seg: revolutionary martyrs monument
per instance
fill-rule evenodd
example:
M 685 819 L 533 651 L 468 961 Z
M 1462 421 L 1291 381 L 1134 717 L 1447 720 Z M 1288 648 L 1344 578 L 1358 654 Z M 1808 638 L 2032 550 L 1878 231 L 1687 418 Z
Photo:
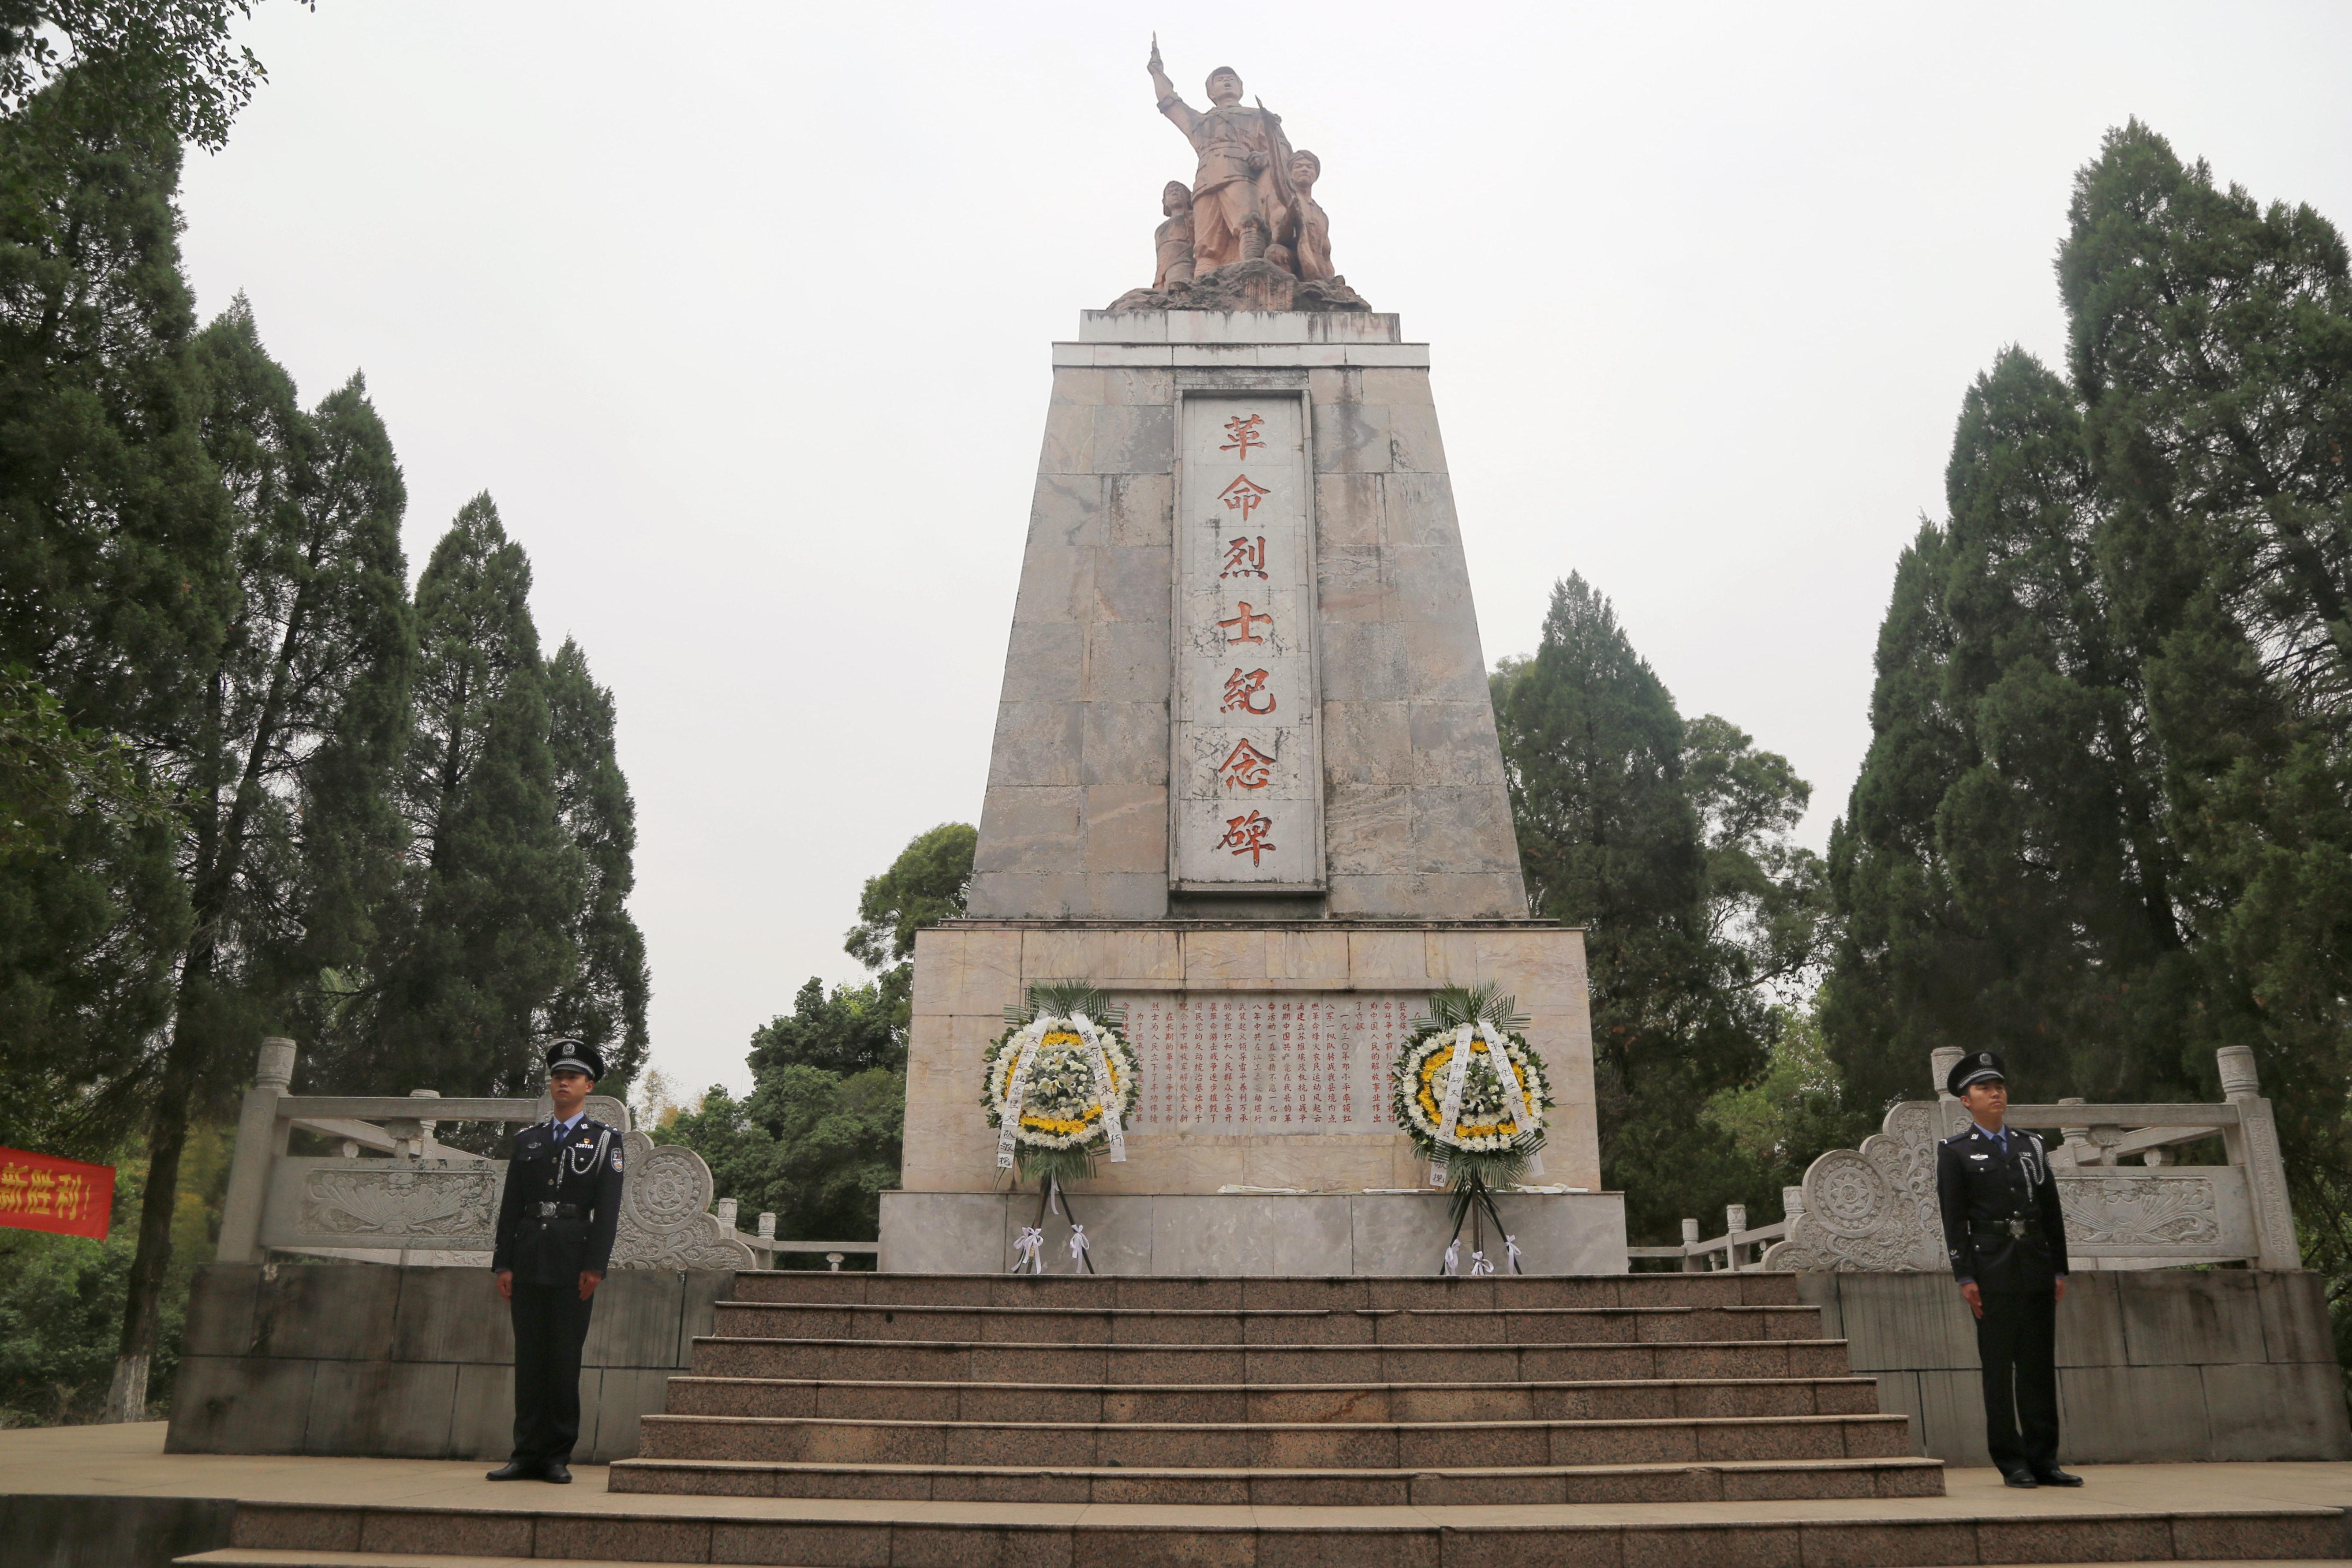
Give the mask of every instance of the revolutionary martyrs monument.
M 1125 1156 L 1073 1190 L 1095 1268 L 1108 1273 L 1433 1273 L 1448 1236 L 1444 1197 L 1396 1122 L 1389 1075 L 1433 989 L 1489 983 L 1516 996 L 1555 1081 L 1540 1187 L 1501 1200 L 1531 1271 L 1594 1273 L 1625 1268 L 1622 1202 L 1600 1188 L 1582 935 L 1528 914 L 1475 612 L 1428 377 L 1429 354 L 1332 272 L 1329 221 L 1310 194 L 1321 166 L 1222 68 L 1197 110 L 1173 91 L 1155 49 L 1150 68 L 1160 108 L 1191 145 L 1194 181 L 1168 186 L 1154 242 L 1154 282 L 1082 317 L 1077 341 L 1054 345 L 1054 377 L 965 918 L 918 937 L 902 1191 L 883 1194 L 882 1268 L 900 1271 L 1003 1271 L 1039 1198 L 1005 1191 L 981 1092 L 983 1055 L 1034 983 L 1088 982 L 1121 1004 L 1143 1087 L 1125 1128 Z M 1064 1260 L 1069 1218 L 1049 1215 L 1048 1254 Z

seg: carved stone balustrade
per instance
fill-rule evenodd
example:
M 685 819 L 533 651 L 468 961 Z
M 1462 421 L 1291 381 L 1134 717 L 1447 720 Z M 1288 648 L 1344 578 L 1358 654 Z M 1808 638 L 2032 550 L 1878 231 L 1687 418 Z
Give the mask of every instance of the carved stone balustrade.
M 2126 1269 L 2236 1261 L 2279 1270 L 2301 1267 L 2272 1105 L 2261 1096 L 2251 1050 L 2231 1047 L 2218 1053 L 2226 1100 L 2218 1104 L 2087 1104 L 2078 1099 L 2008 1108 L 2008 1125 L 2048 1131 L 2053 1143 L 2051 1163 L 2066 1218 L 2069 1254 L 2076 1268 Z M 1880 1131 L 1855 1149 L 1824 1152 L 1807 1171 L 1799 1205 L 1788 1205 L 1787 1237 L 1764 1250 L 1761 1268 L 1790 1270 L 1931 1271 L 1946 1268 L 1935 1181 L 1937 1143 L 1968 1125 L 1967 1110 L 1941 1089 L 1958 1049 L 1935 1052 L 1936 1100 L 1905 1101 L 1887 1111 Z M 2178 1165 L 2170 1151 L 2217 1135 L 2225 1142 L 2227 1165 Z M 2126 1167 L 2120 1161 L 2136 1154 L 2144 1163 Z
M 402 1097 L 295 1096 L 289 1093 L 296 1048 L 289 1039 L 264 1041 L 253 1087 L 244 1097 L 216 1260 L 226 1263 L 262 1263 L 272 1250 L 381 1262 L 480 1264 L 493 1248 L 506 1164 L 437 1143 L 435 1130 L 456 1121 L 530 1122 L 551 1114 L 546 1100 L 447 1099 L 426 1090 Z M 756 1263 L 752 1247 L 711 1212 L 714 1181 L 701 1156 L 682 1146 L 658 1145 L 631 1127 L 627 1106 L 614 1097 L 591 1095 L 587 1114 L 624 1131 L 625 1185 L 611 1267 L 620 1268 L 750 1269 Z M 341 1141 L 340 1157 L 303 1157 L 289 1153 L 290 1132 L 298 1127 Z M 430 1101 L 432 1119 L 420 1118 L 420 1100 Z

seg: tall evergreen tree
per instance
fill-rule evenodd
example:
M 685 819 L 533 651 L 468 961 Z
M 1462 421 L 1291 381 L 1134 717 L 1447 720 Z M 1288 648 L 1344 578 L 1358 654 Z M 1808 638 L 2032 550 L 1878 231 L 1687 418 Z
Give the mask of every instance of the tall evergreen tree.
M 2090 475 L 2080 413 L 2064 384 L 2023 352 L 2011 349 L 1966 395 L 1947 476 L 1949 521 L 1927 527 L 1898 567 L 1895 600 L 1882 631 L 1873 748 L 1832 843 L 1832 876 L 1845 921 L 1839 959 L 1823 999 L 1827 1032 L 1851 1087 L 1866 1101 L 1924 1092 L 1927 1053 L 1936 1047 L 2002 1047 L 2025 1082 L 2110 1097 L 2186 1091 L 2178 1016 L 2191 983 L 2171 900 L 2178 858 L 2162 828 L 2160 777 L 2140 682 L 2098 560 L 2105 510 Z
M 1536 657 L 1499 670 L 1493 684 L 1507 774 L 1531 902 L 1539 912 L 1586 929 L 1604 1180 L 1629 1194 L 1629 1226 L 1638 1234 L 1668 1233 L 1682 1215 L 1747 1195 L 1738 1155 L 1727 1135 L 1695 1114 L 1710 1094 L 1745 1082 L 1762 1068 L 1771 1027 L 1761 994 L 1748 985 L 1747 955 L 1711 931 L 1708 842 L 1685 778 L 1686 730 L 1665 687 L 1631 646 L 1607 601 L 1576 574 L 1557 584 Z M 1744 837 L 1725 816 L 1727 847 Z M 1710 797 L 1717 808 L 1730 804 L 1727 788 Z
M 37 732 L 41 693 L 54 694 L 65 723 L 97 739 L 121 737 L 136 767 L 153 779 L 166 761 L 159 739 L 180 730 L 202 700 L 204 658 L 230 611 L 229 515 L 200 443 L 192 297 L 180 273 L 174 206 L 181 156 L 165 117 L 122 110 L 138 76 L 122 65 L 70 69 L 0 122 L 0 662 L 28 676 L 9 696 L 12 728 Z M 0 868 L 0 1056 L 12 1101 L 54 1109 L 38 1121 L 44 1146 L 102 1155 L 137 1121 L 144 1100 L 126 1091 L 90 1104 L 79 1092 L 94 1083 L 129 1084 L 145 1045 L 171 1015 L 173 963 L 191 919 L 168 827 L 134 828 L 102 812 L 78 815 L 51 853 L 12 857 Z
M 633 1079 L 646 1055 L 649 983 L 643 936 L 625 906 L 634 885 L 635 805 L 615 754 L 615 708 L 611 691 L 593 683 L 583 649 L 568 637 L 547 671 L 555 790 L 560 819 L 583 860 L 586 885 L 569 931 L 578 967 L 547 1009 L 545 1030 L 579 1037 L 600 1051 L 615 1083 Z
M 405 876 L 378 924 L 377 944 L 344 1026 L 332 1069 L 337 1081 L 383 1093 L 426 1086 L 457 1095 L 534 1094 L 541 1078 L 534 1043 L 557 997 L 580 973 L 573 935 L 590 885 L 589 860 L 562 821 L 546 675 L 528 601 L 531 573 L 522 547 L 509 540 L 487 493 L 464 505 L 419 579 L 415 600 L 418 643 L 413 724 L 395 793 L 410 837 Z
M 117 1086 L 150 1091 L 148 1173 L 110 1414 L 120 1420 L 141 1416 L 171 1241 L 181 1156 L 192 1118 L 219 1105 L 248 1069 L 253 1039 L 296 1011 L 305 971 L 341 958 L 358 916 L 342 905 L 369 847 L 333 841 L 368 824 L 400 730 L 411 639 L 397 529 L 405 497 L 386 435 L 356 382 L 305 416 L 284 372 L 268 357 L 242 300 L 205 332 L 197 344 L 205 443 L 233 516 L 233 610 L 200 658 L 203 702 L 152 742 L 182 795 L 179 860 L 194 924 L 177 964 L 172 1023 L 152 1065 Z
M 2058 271 L 2071 321 L 2070 366 L 2087 412 L 2091 462 L 2115 510 L 2105 559 L 2144 676 L 2182 867 L 2176 893 L 2208 981 L 2183 1025 L 2197 1045 L 2253 1045 L 2278 1110 L 2299 1211 L 2343 1301 L 2352 1304 L 2352 270 L 2341 234 L 2307 205 L 2262 207 L 2240 187 L 2218 188 L 2206 164 L 2183 165 L 2162 137 L 2135 121 L 2107 136 L 2099 158 L 2078 174 Z

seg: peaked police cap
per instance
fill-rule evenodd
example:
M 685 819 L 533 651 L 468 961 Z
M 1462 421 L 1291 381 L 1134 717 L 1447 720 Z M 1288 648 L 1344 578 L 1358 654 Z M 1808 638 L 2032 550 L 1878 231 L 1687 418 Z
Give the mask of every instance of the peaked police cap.
M 604 1074 L 604 1062 L 596 1051 L 577 1039 L 563 1037 L 554 1041 L 549 1046 L 546 1055 L 548 1071 L 571 1070 L 585 1073 L 591 1079 L 600 1079 Z
M 1999 1054 L 1988 1050 L 1965 1055 L 1948 1073 L 1947 1091 L 1958 1098 L 1970 1084 L 1989 1080 L 2005 1081 L 2005 1065 Z

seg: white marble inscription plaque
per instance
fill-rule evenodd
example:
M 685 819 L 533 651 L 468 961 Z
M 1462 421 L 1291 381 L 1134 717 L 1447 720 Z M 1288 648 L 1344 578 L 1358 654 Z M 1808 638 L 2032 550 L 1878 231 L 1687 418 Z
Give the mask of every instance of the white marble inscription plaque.
M 1296 992 L 1273 994 L 1163 993 L 1126 994 L 1126 1032 L 1141 1065 L 1141 1103 L 1127 1125 L 1134 1131 L 1252 1134 L 1376 1133 L 1395 1131 L 1386 1078 L 1406 1040 L 1409 1022 L 1426 1009 L 1426 994 Z
M 1172 883 L 1181 889 L 1320 889 L 1324 880 L 1313 632 L 1315 596 L 1304 416 L 1296 394 L 1187 394 L 1183 400 L 1177 550 L 1176 711 L 1171 755 Z

